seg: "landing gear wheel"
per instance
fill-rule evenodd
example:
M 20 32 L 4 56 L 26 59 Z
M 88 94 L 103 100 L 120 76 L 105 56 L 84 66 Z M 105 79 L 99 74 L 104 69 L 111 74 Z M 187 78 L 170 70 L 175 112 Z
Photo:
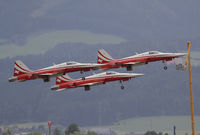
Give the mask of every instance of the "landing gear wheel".
M 167 66 L 164 66 L 164 70 L 167 70 Z
M 85 85 L 87 86 L 83 86 L 85 87 L 85 91 L 89 91 L 90 90 L 90 86 L 89 85 Z
M 50 81 L 50 77 L 46 77 L 42 80 L 45 82 L 49 82 Z
M 124 88 L 124 86 L 121 86 L 122 91 Z
M 133 69 L 131 65 L 128 65 L 127 67 L 127 71 L 132 71 Z

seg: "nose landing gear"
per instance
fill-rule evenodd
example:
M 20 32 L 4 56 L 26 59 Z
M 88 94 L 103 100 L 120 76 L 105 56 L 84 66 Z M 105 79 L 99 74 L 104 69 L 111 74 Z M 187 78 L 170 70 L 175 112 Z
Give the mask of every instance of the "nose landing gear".
M 122 91 L 124 88 L 123 82 L 124 81 L 120 80 L 121 86 Z

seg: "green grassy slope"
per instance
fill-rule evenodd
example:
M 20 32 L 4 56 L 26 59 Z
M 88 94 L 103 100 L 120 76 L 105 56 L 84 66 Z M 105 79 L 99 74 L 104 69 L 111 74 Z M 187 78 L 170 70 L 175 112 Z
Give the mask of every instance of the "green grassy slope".
M 152 117 L 141 117 L 128 119 L 117 122 L 112 125 L 108 126 L 103 126 L 103 128 L 109 128 L 119 133 L 120 135 L 120 133 L 124 134 L 129 132 L 142 133 L 143 133 L 149 130 L 153 130 L 159 132 L 169 133 L 169 135 L 173 135 L 173 126 L 176 125 L 176 130 L 177 135 L 184 135 L 187 133 L 190 135 L 191 133 L 191 125 L 190 116 L 156 116 Z M 32 123 L 17 124 L 13 125 L 9 125 L 9 127 L 17 126 L 21 128 L 30 128 L 34 126 L 36 127 L 40 125 L 44 125 L 46 129 L 48 127 L 47 122 L 37 123 L 32 122 Z M 195 116 L 196 131 L 196 135 L 200 133 L 200 116 Z M 87 127 L 82 129 L 88 129 L 93 128 L 95 127 Z
M 176 135 L 185 135 L 186 133 L 189 135 L 191 134 L 191 125 L 190 116 L 154 116 L 152 117 L 141 117 L 128 119 L 117 122 L 112 125 L 108 126 L 101 126 L 104 128 L 109 128 L 117 132 L 118 134 L 123 135 L 127 133 L 133 132 L 136 133 L 146 133 L 144 132 L 155 130 L 153 131 L 167 133 L 170 135 L 173 135 L 173 130 L 174 124 L 176 127 Z M 195 116 L 196 131 L 196 135 L 200 133 L 200 116 Z M 93 127 L 89 127 L 89 129 L 91 128 L 95 128 Z
M 109 126 L 111 129 L 123 132 L 144 132 L 150 130 L 154 130 L 158 132 L 167 132 L 170 134 L 172 134 L 174 124 L 175 126 L 176 124 L 177 134 L 178 135 L 183 135 L 186 133 L 190 134 L 191 132 L 191 125 L 190 116 L 156 116 L 154 117 L 148 117 L 134 118 L 120 121 L 116 123 L 112 126 Z M 196 116 L 195 118 L 196 126 L 196 130 L 198 134 L 200 131 L 200 127 L 199 129 L 200 123 L 200 116 Z

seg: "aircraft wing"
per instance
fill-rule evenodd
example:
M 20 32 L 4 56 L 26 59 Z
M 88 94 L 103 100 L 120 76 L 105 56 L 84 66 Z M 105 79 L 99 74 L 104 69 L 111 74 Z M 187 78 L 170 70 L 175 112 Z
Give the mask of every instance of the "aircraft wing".
M 103 81 L 99 82 L 89 83 L 87 83 L 79 86 L 95 86 L 100 85 L 104 83 Z
M 64 91 L 66 89 L 57 89 L 59 90 L 54 90 L 57 91 Z
M 90 86 L 95 86 L 103 84 L 105 82 L 95 82 L 93 83 L 88 83 L 80 85 L 79 86 L 79 87 Z M 64 89 L 58 89 L 54 91 L 64 91 L 66 89 L 62 88 Z
M 127 63 L 123 63 L 120 65 L 125 66 L 131 65 L 132 66 L 137 66 L 146 64 L 146 62 L 131 62 Z
M 106 64 L 93 64 L 91 67 L 92 70 L 96 70 L 101 69 L 102 66 Z

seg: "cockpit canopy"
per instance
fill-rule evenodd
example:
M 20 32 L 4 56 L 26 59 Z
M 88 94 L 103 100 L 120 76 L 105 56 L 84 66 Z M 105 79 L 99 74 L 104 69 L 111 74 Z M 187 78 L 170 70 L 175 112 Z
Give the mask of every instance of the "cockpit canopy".
M 157 51 L 149 51 L 149 54 L 159 54 L 159 52 Z
M 110 71 L 106 72 L 106 75 L 116 74 L 117 73 L 113 71 Z
M 143 56 L 155 54 L 159 54 L 161 52 L 157 51 L 147 51 L 149 52 L 145 52 L 140 54 L 135 54 L 138 56 Z
M 69 61 L 71 62 L 66 62 L 66 65 L 73 65 L 78 63 L 74 61 Z

